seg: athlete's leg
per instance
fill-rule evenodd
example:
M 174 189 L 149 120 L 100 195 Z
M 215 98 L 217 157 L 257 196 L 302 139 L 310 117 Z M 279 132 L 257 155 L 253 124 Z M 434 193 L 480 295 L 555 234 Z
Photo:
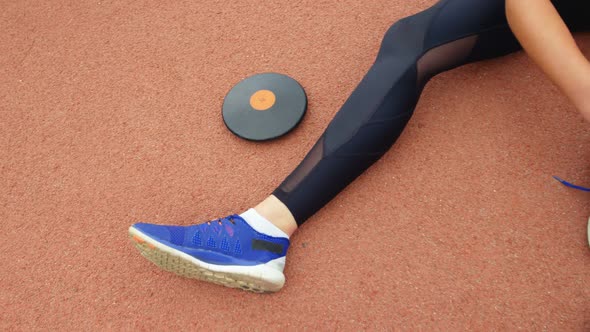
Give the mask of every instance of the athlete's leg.
M 289 210 L 299 225 L 323 206 L 383 155 L 398 138 L 412 114 L 422 90 L 427 81 L 436 74 L 470 62 L 504 55 L 519 49 L 519 45 L 511 33 L 506 21 L 503 0 L 474 1 L 470 0 L 443 0 L 425 11 L 403 19 L 396 23 L 387 31 L 375 63 L 332 121 L 325 132 L 300 164 L 273 193 Z
M 300 224 L 326 203 L 382 155 L 396 140 L 410 117 L 422 88 L 428 79 L 438 72 L 481 58 L 496 56 L 515 50 L 517 44 L 508 32 L 504 17 L 503 0 L 474 1 L 470 0 L 443 0 L 432 8 L 394 24 L 387 32 L 375 64 L 336 116 L 318 142 L 294 173 L 276 190 L 274 195 L 257 207 L 239 216 L 235 215 L 198 225 L 181 227 L 140 223 L 132 226 L 129 232 L 144 256 L 162 268 L 184 276 L 200 278 L 229 286 L 261 291 L 277 291 L 284 283 L 283 269 L 290 236 L 273 224 L 278 218 L 292 223 L 290 229 L 295 230 L 295 218 Z M 480 39 L 496 43 L 495 47 L 480 47 Z
M 577 46 L 570 31 L 558 13 L 555 6 L 548 0 L 506 0 L 506 14 L 512 30 L 528 54 L 573 103 L 580 112 L 590 121 L 590 64 Z M 562 8 L 563 16 L 571 22 L 579 23 L 571 17 L 577 13 L 590 13 L 590 3 L 586 1 L 571 1 L 567 3 L 558 3 L 558 8 Z M 582 20 L 587 23 L 590 19 Z

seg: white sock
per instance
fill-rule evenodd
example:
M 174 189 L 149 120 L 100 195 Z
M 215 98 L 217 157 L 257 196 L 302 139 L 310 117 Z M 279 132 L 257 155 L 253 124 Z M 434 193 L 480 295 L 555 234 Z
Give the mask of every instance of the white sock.
M 289 236 L 265 218 L 258 213 L 255 209 L 252 208 L 239 215 L 253 228 L 253 229 L 260 233 L 274 237 L 278 237 L 289 238 Z

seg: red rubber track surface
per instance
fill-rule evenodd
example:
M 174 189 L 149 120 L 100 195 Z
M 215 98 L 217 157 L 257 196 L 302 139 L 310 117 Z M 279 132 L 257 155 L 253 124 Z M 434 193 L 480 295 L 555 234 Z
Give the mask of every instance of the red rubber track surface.
M 271 192 L 307 152 L 373 62 L 383 34 L 394 21 L 430 6 L 433 0 L 343 1 L 330 0 L 272 1 L 15 1 L 1 0 L 0 21 L 0 330 L 161 330 L 168 329 L 337 330 L 389 329 L 410 330 L 590 330 L 590 253 L 586 237 L 586 221 L 590 211 L 589 195 L 565 188 L 550 177 L 555 174 L 587 186 L 590 181 L 590 127 L 566 99 L 523 53 L 463 67 L 434 78 L 426 89 L 409 126 L 393 149 L 295 234 L 286 264 L 287 285 L 280 293 L 258 295 L 186 279 L 159 270 L 140 256 L 127 237 L 127 227 L 137 221 L 186 225 L 248 209 Z M 244 141 L 232 135 L 222 124 L 221 107 L 224 96 L 235 83 L 255 73 L 272 71 L 291 75 L 305 87 L 311 104 L 302 125 L 284 138 L 263 144 Z M 586 54 L 590 54 L 590 34 L 575 37 Z

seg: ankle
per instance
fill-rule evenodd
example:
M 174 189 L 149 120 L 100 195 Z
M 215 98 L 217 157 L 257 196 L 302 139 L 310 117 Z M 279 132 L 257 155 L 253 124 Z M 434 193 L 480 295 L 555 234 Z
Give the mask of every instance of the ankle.
M 254 208 L 259 214 L 270 222 L 285 233 L 290 237 L 297 229 L 297 224 L 294 218 L 291 213 L 285 205 L 276 197 L 271 195 L 255 207 Z

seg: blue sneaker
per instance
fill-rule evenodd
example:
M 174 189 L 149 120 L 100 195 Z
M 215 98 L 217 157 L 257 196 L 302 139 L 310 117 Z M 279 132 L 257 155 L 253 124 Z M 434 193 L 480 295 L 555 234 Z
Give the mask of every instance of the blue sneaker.
M 185 277 L 195 278 L 234 288 L 238 288 L 255 292 L 276 292 L 283 287 L 285 280 L 283 272 L 286 259 L 286 253 L 290 243 L 287 237 L 273 237 L 258 232 L 237 214 L 193 226 L 171 226 L 137 223 L 129 228 L 130 237 L 143 256 L 163 269 Z

